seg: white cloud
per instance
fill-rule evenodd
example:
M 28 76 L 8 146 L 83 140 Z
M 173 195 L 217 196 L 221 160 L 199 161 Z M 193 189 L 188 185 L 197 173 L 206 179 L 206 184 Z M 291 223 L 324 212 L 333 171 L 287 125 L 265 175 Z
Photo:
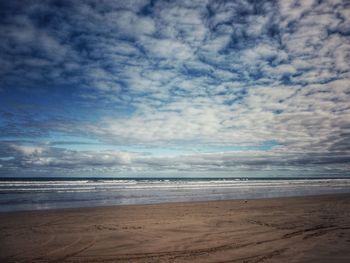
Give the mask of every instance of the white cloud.
M 134 37 L 140 35 L 146 34 L 150 34 L 154 33 L 156 29 L 154 21 L 148 17 L 142 17 L 137 15 L 133 12 L 129 11 L 120 11 L 116 12 L 110 12 L 105 15 L 105 18 L 108 23 L 110 27 L 115 26 L 118 33 L 122 34 L 122 35 Z
M 193 54 L 190 48 L 185 44 L 179 41 L 168 39 L 158 39 L 143 37 L 141 40 L 140 44 L 147 50 L 148 54 L 157 58 L 173 60 L 180 60 L 182 61 L 190 58 Z
M 12 148 L 17 151 L 24 155 L 31 155 L 35 154 L 39 155 L 42 154 L 45 149 L 45 148 L 38 146 L 31 146 L 19 145 L 13 144 L 15 145 L 11 145 L 11 149 Z
M 45 134 L 58 131 L 70 134 L 82 134 L 115 144 L 152 146 L 183 145 L 255 146 L 274 141 L 278 146 L 260 153 L 197 155 L 166 158 L 126 153 L 96 152 L 79 153 L 50 150 L 34 146 L 16 145 L 12 149 L 23 155 L 21 161 L 29 166 L 80 166 L 84 164 L 94 166 L 126 166 L 130 168 L 171 167 L 221 169 L 271 162 L 277 165 L 301 165 L 303 157 L 310 162 L 337 162 L 330 157 L 348 157 L 348 150 L 349 108 L 350 49 L 349 44 L 349 7 L 341 1 L 278 1 L 274 2 L 224 1 L 157 1 L 154 5 L 146 1 L 101 1 L 99 5 L 94 5 L 94 1 L 81 1 L 73 7 L 60 9 L 52 21 L 42 22 L 36 12 L 49 13 L 51 7 L 47 4 L 31 6 L 27 9 L 19 9 L 16 16 L 8 16 L 0 29 L 2 39 L 0 55 L 2 83 L 0 90 L 20 86 L 57 90 L 62 89 L 68 94 L 78 108 L 73 122 L 52 118 L 54 110 L 41 120 L 33 118 L 15 120 L 7 117 L 8 121 L 1 127 L 4 134 Z

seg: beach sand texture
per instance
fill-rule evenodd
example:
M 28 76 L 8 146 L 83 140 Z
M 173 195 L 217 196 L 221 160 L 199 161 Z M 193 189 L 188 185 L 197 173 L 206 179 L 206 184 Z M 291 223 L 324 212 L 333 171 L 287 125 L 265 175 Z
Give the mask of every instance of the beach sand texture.
M 0 215 L 0 262 L 244 262 L 248 263 L 259 262 L 350 262 L 350 194 L 322 196 L 252 200 L 215 201 L 209 202 L 125 206 L 24 212 L 4 213 Z

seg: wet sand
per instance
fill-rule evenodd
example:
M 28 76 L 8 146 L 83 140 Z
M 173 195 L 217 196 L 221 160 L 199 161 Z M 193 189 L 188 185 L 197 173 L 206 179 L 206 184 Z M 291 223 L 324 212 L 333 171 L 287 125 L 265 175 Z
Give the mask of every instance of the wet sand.
M 350 262 L 350 194 L 339 195 L 251 200 L 216 201 L 208 202 L 125 206 L 24 212 L 0 213 L 0 262 L 244 262 L 248 263 L 257 262 Z

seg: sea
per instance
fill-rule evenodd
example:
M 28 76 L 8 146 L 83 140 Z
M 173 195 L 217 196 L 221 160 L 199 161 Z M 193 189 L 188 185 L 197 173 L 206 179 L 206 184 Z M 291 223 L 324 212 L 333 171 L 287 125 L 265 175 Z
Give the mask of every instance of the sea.
M 0 212 L 69 208 L 126 205 L 202 201 L 238 199 L 252 199 L 295 196 L 318 195 L 340 193 L 350 193 L 350 178 L 232 178 L 106 178 L 0 178 Z

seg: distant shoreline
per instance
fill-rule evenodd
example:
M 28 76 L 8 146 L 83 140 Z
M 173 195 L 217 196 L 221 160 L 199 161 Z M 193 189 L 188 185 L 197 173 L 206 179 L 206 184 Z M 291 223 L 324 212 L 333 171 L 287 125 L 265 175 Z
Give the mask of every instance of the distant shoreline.
M 152 203 L 132 204 L 120 204 L 100 206 L 73 207 L 59 208 L 55 208 L 32 210 L 25 210 L 15 211 L 1 212 L 0 210 L 0 215 L 16 213 L 15 214 L 37 213 L 36 212 L 40 213 L 51 212 L 56 213 L 54 212 L 67 211 L 82 210 L 105 209 L 112 209 L 122 207 L 138 207 L 161 206 L 183 205 L 198 204 L 207 204 L 221 202 L 243 202 L 262 201 L 264 200 L 269 201 L 274 200 L 295 199 L 324 198 L 331 197 L 329 198 L 344 197 L 350 197 L 350 192 L 346 192 L 342 193 L 334 193 L 316 194 L 293 196 L 270 197 L 258 198 L 243 198 L 235 199 L 213 200 L 187 201 L 173 202 Z
M 324 177 L 320 176 L 318 177 L 0 177 L 0 181 L 19 181 L 23 180 L 40 181 L 62 181 L 66 180 L 70 181 L 79 180 L 249 180 L 308 180 L 319 180 L 346 179 L 350 179 L 350 176 L 346 176 L 340 177 L 339 176 L 333 177 Z
M 139 204 L 152 204 L 186 202 L 220 200 L 255 199 L 279 197 L 305 196 L 344 193 L 350 193 L 350 178 L 342 179 L 286 179 L 288 178 L 274 180 L 268 179 L 214 179 L 139 179 L 78 179 L 74 178 L 69 180 L 64 179 L 58 180 L 53 179 L 41 180 L 35 179 L 31 180 L 27 179 L 17 180 L 0 181 L 0 212 L 55 209 L 62 208 L 92 207 Z

